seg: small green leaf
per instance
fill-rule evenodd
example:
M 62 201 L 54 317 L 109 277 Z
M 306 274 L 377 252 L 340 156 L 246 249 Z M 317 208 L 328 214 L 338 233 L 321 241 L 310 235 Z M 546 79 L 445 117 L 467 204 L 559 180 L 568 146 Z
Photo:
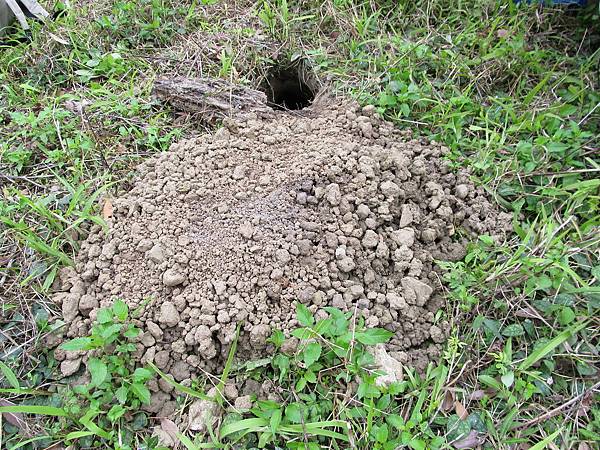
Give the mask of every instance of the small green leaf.
M 79 337 L 81 338 L 76 338 L 66 342 L 59 347 L 64 350 L 69 351 L 89 350 L 93 348 L 92 338 L 88 337 Z
M 567 306 L 562 308 L 559 314 L 559 322 L 563 325 L 567 325 L 574 321 L 576 317 L 576 315 L 573 309 Z
M 129 392 L 126 386 L 120 386 L 115 392 L 115 396 L 119 402 L 119 403 L 124 404 L 126 403 L 128 392 Z
M 114 303 L 112 307 L 112 310 L 115 316 L 121 321 L 125 321 L 127 318 L 129 310 L 127 304 L 121 300 L 119 299 L 114 302 Z
M 296 309 L 296 313 L 298 322 L 306 327 L 311 327 L 314 323 L 314 318 L 312 314 L 309 310 L 304 304 L 298 302 Z
M 15 389 L 20 389 L 20 384 L 18 380 L 18 379 L 14 373 L 7 365 L 0 361 L 0 369 L 8 382 L 10 386 L 11 386 Z
M 377 441 L 381 443 L 386 443 L 387 441 L 389 432 L 387 424 L 384 423 L 378 427 L 378 429 L 375 435 Z
M 122 405 L 119 404 L 115 405 L 108 411 L 107 416 L 109 420 L 113 423 L 115 423 L 126 411 L 125 409 Z
M 355 333 L 355 338 L 363 344 L 368 345 L 374 345 L 387 342 L 393 335 L 393 333 L 387 330 L 380 328 L 372 328 L 364 331 Z
M 96 387 L 98 387 L 105 381 L 108 374 L 108 370 L 107 366 L 104 362 L 97 358 L 90 358 L 87 364 L 88 371 L 90 372 L 91 378 L 91 384 Z
M 103 324 L 110 323 L 113 321 L 113 315 L 112 311 L 106 308 L 101 308 L 97 313 L 97 319 L 96 319 L 99 324 Z
M 133 383 L 131 386 L 131 390 L 143 403 L 148 404 L 150 403 L 150 392 L 147 387 L 143 384 L 139 383 Z
M 282 331 L 280 330 L 275 330 L 272 335 L 269 339 L 269 342 L 273 343 L 273 344 L 276 348 L 280 348 L 284 342 L 285 341 L 285 337 Z
M 512 324 L 507 326 L 506 326 L 502 332 L 503 335 L 507 337 L 511 337 L 520 336 L 524 334 L 524 330 L 521 324 Z
M 504 385 L 508 388 L 510 388 L 514 382 L 514 372 L 512 371 L 510 371 L 505 374 L 501 376 L 501 380 Z
M 314 372 L 310 371 L 308 371 L 304 374 L 304 378 L 310 383 L 315 383 L 317 382 L 317 378 Z
M 306 347 L 303 352 L 303 358 L 305 363 L 307 367 L 309 367 L 318 360 L 321 354 L 322 348 L 320 344 L 316 342 L 310 342 Z
M 303 390 L 306 386 L 307 382 L 306 378 L 302 377 L 297 382 L 295 386 L 295 390 L 298 392 L 302 392 Z
M 150 370 L 143 368 L 138 368 L 134 370 L 133 378 L 134 382 L 143 382 L 148 380 L 152 377 L 152 373 Z
M 274 435 L 276 434 L 282 419 L 282 410 L 278 408 L 273 414 L 270 419 L 270 427 L 273 434 Z
M 140 334 L 141 330 L 135 327 L 131 326 L 125 331 L 125 333 L 123 334 L 125 338 L 131 339 L 136 337 Z

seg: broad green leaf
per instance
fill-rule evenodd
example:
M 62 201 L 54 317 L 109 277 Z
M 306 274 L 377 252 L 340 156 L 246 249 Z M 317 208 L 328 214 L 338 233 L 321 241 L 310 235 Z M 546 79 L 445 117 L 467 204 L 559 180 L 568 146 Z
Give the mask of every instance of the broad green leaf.
M 15 389 L 20 389 L 20 384 L 15 374 L 14 373 L 7 365 L 0 361 L 0 369 L 10 386 L 11 386 Z
M 302 325 L 306 327 L 311 327 L 314 323 L 314 318 L 312 314 L 304 304 L 298 302 L 296 309 L 296 314 L 298 322 Z
M 387 330 L 380 328 L 372 328 L 364 331 L 355 333 L 356 340 L 366 345 L 374 345 L 387 342 L 393 335 L 393 333 Z
M 502 332 L 503 335 L 507 337 L 511 337 L 520 336 L 524 334 L 524 330 L 522 325 L 518 324 L 512 324 L 507 326 L 506 326 Z
M 553 433 L 531 447 L 530 446 L 529 450 L 542 450 L 548 448 L 549 448 L 549 443 L 550 445 L 563 430 L 560 428 Z M 554 448 L 556 447 L 551 447 Z
M 90 358 L 87 364 L 88 371 L 90 372 L 91 378 L 91 384 L 98 387 L 105 381 L 108 374 L 108 370 L 107 366 L 104 362 L 97 358 Z
M 127 319 L 128 313 L 129 312 L 128 305 L 123 301 L 119 299 L 114 302 L 114 303 L 112 307 L 112 310 L 114 314 L 120 321 L 124 321 Z
M 297 423 L 302 423 L 302 405 L 298 403 L 290 403 L 285 409 L 285 416 L 290 422 Z
M 280 348 L 284 342 L 285 341 L 285 337 L 282 331 L 280 330 L 275 330 L 269 340 L 276 348 Z
M 148 388 L 144 385 L 140 383 L 133 383 L 131 386 L 131 390 L 143 403 L 148 404 L 150 403 L 150 392 Z
M 318 360 L 321 354 L 322 348 L 320 344 L 316 342 L 310 342 L 306 347 L 303 352 L 303 358 L 305 363 L 307 367 L 309 367 Z
M 378 429 L 375 435 L 377 441 L 381 443 L 386 443 L 388 438 L 389 433 L 387 424 L 384 423 L 378 427 Z

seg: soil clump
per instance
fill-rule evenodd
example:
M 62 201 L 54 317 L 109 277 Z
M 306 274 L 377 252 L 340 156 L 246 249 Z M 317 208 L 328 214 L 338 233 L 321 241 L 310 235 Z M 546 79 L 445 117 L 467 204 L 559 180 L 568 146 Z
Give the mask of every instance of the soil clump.
M 444 155 L 450 151 L 440 144 L 414 139 L 379 118 L 373 106 L 361 108 L 354 104 L 316 105 L 296 113 L 280 112 L 268 121 L 251 114 L 228 121 L 215 133 L 176 143 L 169 151 L 142 162 L 132 190 L 114 201 L 108 232 L 96 226 L 82 244 L 75 267 L 63 270 L 56 300 L 62 307 L 68 338 L 88 335 L 99 307 L 109 306 L 119 297 L 141 313 L 136 323 L 143 331 L 136 356 L 142 364 L 151 361 L 182 383 L 204 370 L 213 372 L 222 367 L 239 322 L 242 326 L 237 355 L 241 360 L 262 357 L 271 350 L 266 340 L 276 328 L 288 333 L 298 325 L 295 319 L 296 302 L 302 302 L 319 318 L 326 317 L 325 305 L 364 315 L 368 326 L 385 328 L 395 333 L 385 351 L 399 362 L 421 368 L 438 357 L 449 331 L 448 321 L 435 322 L 434 314 L 443 304 L 439 274 L 435 270 L 435 260 L 460 260 L 470 237 L 483 234 L 499 237 L 510 228 L 511 215 L 498 211 L 480 187 L 475 187 L 464 169 L 454 173 Z M 171 385 L 156 382 L 150 411 L 157 413 L 170 403 Z M 81 355 L 56 352 L 70 374 L 81 360 Z

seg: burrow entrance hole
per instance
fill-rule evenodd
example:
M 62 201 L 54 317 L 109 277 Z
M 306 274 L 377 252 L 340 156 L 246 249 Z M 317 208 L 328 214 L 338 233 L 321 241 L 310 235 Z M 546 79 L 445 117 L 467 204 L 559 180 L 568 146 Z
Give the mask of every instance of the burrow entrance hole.
M 267 97 L 267 104 L 274 109 L 285 110 L 300 110 L 310 105 L 314 99 L 317 91 L 315 83 L 309 76 L 304 64 L 297 63 L 281 65 L 271 68 L 266 74 L 264 80 L 258 88 L 265 93 Z

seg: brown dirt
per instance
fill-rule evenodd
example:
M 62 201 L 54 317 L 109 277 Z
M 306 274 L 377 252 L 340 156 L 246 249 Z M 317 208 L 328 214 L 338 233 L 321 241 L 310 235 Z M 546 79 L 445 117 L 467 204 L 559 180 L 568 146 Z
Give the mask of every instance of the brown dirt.
M 209 134 L 173 145 L 170 151 L 149 159 L 138 167 L 138 178 L 130 192 L 113 202 L 114 210 L 107 233 L 97 226 L 82 245 L 76 267 L 62 272 L 62 291 L 54 297 L 63 308 L 68 337 L 87 335 L 98 308 L 111 305 L 115 298 L 122 298 L 133 308 L 143 309 L 138 324 L 145 331 L 136 356 L 142 362 L 151 361 L 181 382 L 203 370 L 214 371 L 222 366 L 239 321 L 243 324 L 237 357 L 245 359 L 262 356 L 270 350 L 266 340 L 276 327 L 287 333 L 296 327 L 295 304 L 300 300 L 319 318 L 325 316 L 324 305 L 354 311 L 365 316 L 367 325 L 383 327 L 396 333 L 386 349 L 397 360 L 420 368 L 439 355 L 450 326 L 447 322 L 434 323 L 434 314 L 443 305 L 438 274 L 434 270 L 434 259 L 457 260 L 463 257 L 468 236 L 483 234 L 498 236 L 510 228 L 510 215 L 498 211 L 487 198 L 482 188 L 473 186 L 466 171 L 452 173 L 443 157 L 449 149 L 435 143 L 413 140 L 376 116 L 374 108 L 335 104 L 308 108 L 297 113 L 282 112 L 269 121 L 248 117 L 228 122 L 213 135 Z M 57 358 L 67 362 L 79 356 L 57 351 Z M 157 407 L 170 396 L 156 388 Z

